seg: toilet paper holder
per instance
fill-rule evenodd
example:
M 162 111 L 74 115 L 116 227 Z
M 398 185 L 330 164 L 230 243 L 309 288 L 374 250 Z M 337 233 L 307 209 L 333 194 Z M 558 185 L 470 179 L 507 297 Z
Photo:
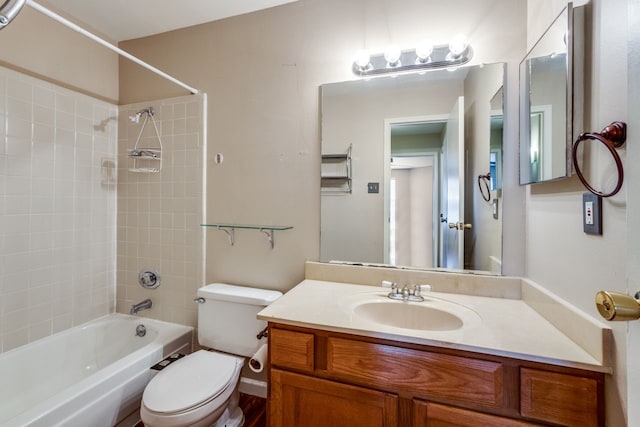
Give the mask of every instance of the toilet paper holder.
M 595 301 L 599 314 L 605 319 L 609 321 L 627 321 L 640 319 L 640 291 L 636 292 L 635 296 L 609 291 L 601 291 L 596 294 Z
M 268 338 L 268 326 L 266 327 L 256 335 L 256 338 L 259 340 L 263 338 Z

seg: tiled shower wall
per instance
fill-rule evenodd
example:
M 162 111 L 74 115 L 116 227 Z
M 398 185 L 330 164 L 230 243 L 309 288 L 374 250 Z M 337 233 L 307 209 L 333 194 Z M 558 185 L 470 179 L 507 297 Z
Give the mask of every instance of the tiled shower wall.
M 115 303 L 115 272 L 117 107 L 89 97 L 4 68 L 0 69 L 0 351 L 3 352 L 114 311 Z
M 204 94 L 181 97 L 121 106 L 119 118 L 118 224 L 117 275 L 117 312 L 129 313 L 131 305 L 150 297 L 154 306 L 149 310 L 141 311 L 138 315 L 194 326 L 197 319 L 197 305 L 193 302 L 198 287 L 203 286 L 203 245 L 204 231 L 201 226 L 203 215 L 203 168 L 206 160 L 203 116 L 205 105 Z M 134 167 L 157 167 L 161 162 L 152 160 L 136 164 L 127 154 L 134 148 L 144 120 L 144 115 L 138 123 L 133 123 L 128 117 L 149 106 L 154 109 L 162 146 L 162 169 L 157 174 L 131 171 Z M 160 287 L 152 290 L 142 288 L 138 282 L 138 274 L 142 269 L 156 270 L 161 278 Z M 138 148 L 160 148 L 151 119 L 144 128 Z

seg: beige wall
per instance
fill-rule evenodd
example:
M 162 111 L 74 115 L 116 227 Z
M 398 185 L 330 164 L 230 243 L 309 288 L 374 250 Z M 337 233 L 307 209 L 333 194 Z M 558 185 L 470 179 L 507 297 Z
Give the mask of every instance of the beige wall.
M 70 30 L 30 7 L 26 4 L 17 17 L 5 28 L 0 33 L 0 64 L 35 76 L 53 83 L 109 101 L 117 103 L 118 95 L 118 55 L 110 51 L 84 36 Z M 39 2 L 48 7 L 47 2 Z
M 581 204 L 584 188 L 575 177 L 554 183 L 527 186 L 526 276 L 599 319 L 594 302 L 594 296 L 601 288 L 625 292 L 627 268 L 624 252 L 627 246 L 626 198 L 627 184 L 616 197 L 603 200 L 603 236 L 592 236 L 583 233 Z M 585 131 L 598 131 L 614 120 L 627 120 L 626 85 L 627 65 L 626 2 L 622 0 L 594 0 L 592 4 L 592 21 L 586 21 L 592 32 L 592 54 L 587 56 L 585 70 L 591 77 L 587 90 L 587 98 L 591 100 L 585 104 Z M 607 403 L 608 425 L 626 425 L 622 418 L 626 409 L 626 325 L 614 322 L 609 325 L 614 328 L 615 344 L 612 351 L 616 361 L 614 381 L 608 383 Z M 542 30 L 560 11 L 566 2 L 529 0 L 529 45 L 536 40 Z M 624 159 L 625 149 L 619 151 Z
M 452 2 L 413 0 L 396 1 L 378 0 L 302 0 L 284 6 L 155 36 L 121 43 L 121 47 L 209 94 L 209 143 L 208 216 L 210 221 L 291 225 L 295 229 L 276 233 L 276 247 L 271 251 L 260 232 L 238 232 L 235 246 L 230 248 L 222 232 L 208 232 L 207 261 L 207 281 L 217 280 L 287 290 L 303 278 L 303 261 L 319 258 L 320 201 L 319 86 L 324 83 L 355 79 L 350 70 L 353 53 L 362 46 L 378 51 L 391 42 L 407 47 L 414 46 L 418 38 L 429 36 L 443 43 L 458 33 L 466 33 L 474 47 L 473 63 L 509 61 L 512 72 L 517 72 L 517 64 L 525 52 L 525 1 L 502 0 L 482 2 L 463 0 Z M 125 103 L 181 94 L 180 90 L 149 75 L 126 62 L 120 62 L 120 100 Z M 514 202 L 512 221 L 506 225 L 516 233 L 508 252 L 511 273 L 520 271 L 522 263 L 520 197 L 517 185 L 505 188 Z M 225 154 L 223 165 L 212 164 L 211 156 L 218 152 Z M 513 126 L 506 130 L 513 140 L 517 128 Z M 517 103 L 511 102 L 511 114 L 515 115 Z M 516 149 L 511 147 L 506 154 L 515 157 Z M 508 83 L 515 89 L 517 77 Z M 513 165 L 506 173 L 516 174 Z

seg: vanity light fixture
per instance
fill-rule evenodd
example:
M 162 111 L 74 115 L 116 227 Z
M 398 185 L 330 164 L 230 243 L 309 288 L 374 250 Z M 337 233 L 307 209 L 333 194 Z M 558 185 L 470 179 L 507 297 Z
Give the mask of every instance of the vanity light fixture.
M 416 57 L 415 64 L 423 64 L 427 63 L 431 60 L 431 56 L 434 47 L 432 42 L 428 40 L 422 40 L 417 43 L 415 51 Z
M 391 45 L 386 48 L 384 53 L 384 57 L 387 63 L 386 66 L 388 68 L 397 68 L 401 66 L 401 57 L 402 53 L 399 47 L 395 45 Z
M 467 40 L 465 36 L 460 34 L 454 37 L 449 44 L 449 58 L 457 58 L 461 56 L 468 48 L 468 44 Z
M 429 41 L 425 40 L 418 42 L 415 49 L 403 50 L 396 46 L 389 46 L 384 53 L 371 54 L 366 50 L 361 50 L 357 52 L 352 68 L 353 73 L 359 76 L 370 76 L 391 73 L 421 71 L 428 69 L 455 67 L 469 62 L 473 55 L 473 51 L 466 38 L 462 35 L 458 35 L 448 44 L 435 45 Z
M 354 67 L 358 67 L 358 69 L 365 71 L 371 69 L 371 55 L 366 49 L 362 49 L 358 51 L 357 50 L 355 58 Z

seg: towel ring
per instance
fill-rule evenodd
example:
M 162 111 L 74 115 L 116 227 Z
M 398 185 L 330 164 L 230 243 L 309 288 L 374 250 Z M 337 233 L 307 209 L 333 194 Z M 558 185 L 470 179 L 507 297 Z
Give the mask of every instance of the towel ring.
M 624 144 L 626 140 L 626 123 L 617 121 L 607 126 L 599 133 L 581 133 L 573 145 L 572 150 L 572 160 L 575 171 L 583 185 L 593 194 L 603 197 L 610 197 L 618 193 L 622 186 L 624 178 L 623 165 L 620 157 L 616 150 Z M 594 139 L 605 146 L 613 158 L 617 169 L 617 183 L 614 189 L 610 192 L 606 193 L 596 190 L 585 178 L 578 164 L 577 157 L 577 151 L 580 144 L 584 141 Z
M 490 179 L 491 177 L 490 172 L 485 175 L 478 175 L 478 179 L 477 180 L 480 193 L 483 199 L 488 202 L 490 201 L 491 195 L 489 184 Z M 486 191 L 486 196 L 485 193 L 485 189 Z M 484 182 L 484 187 L 483 185 Z

